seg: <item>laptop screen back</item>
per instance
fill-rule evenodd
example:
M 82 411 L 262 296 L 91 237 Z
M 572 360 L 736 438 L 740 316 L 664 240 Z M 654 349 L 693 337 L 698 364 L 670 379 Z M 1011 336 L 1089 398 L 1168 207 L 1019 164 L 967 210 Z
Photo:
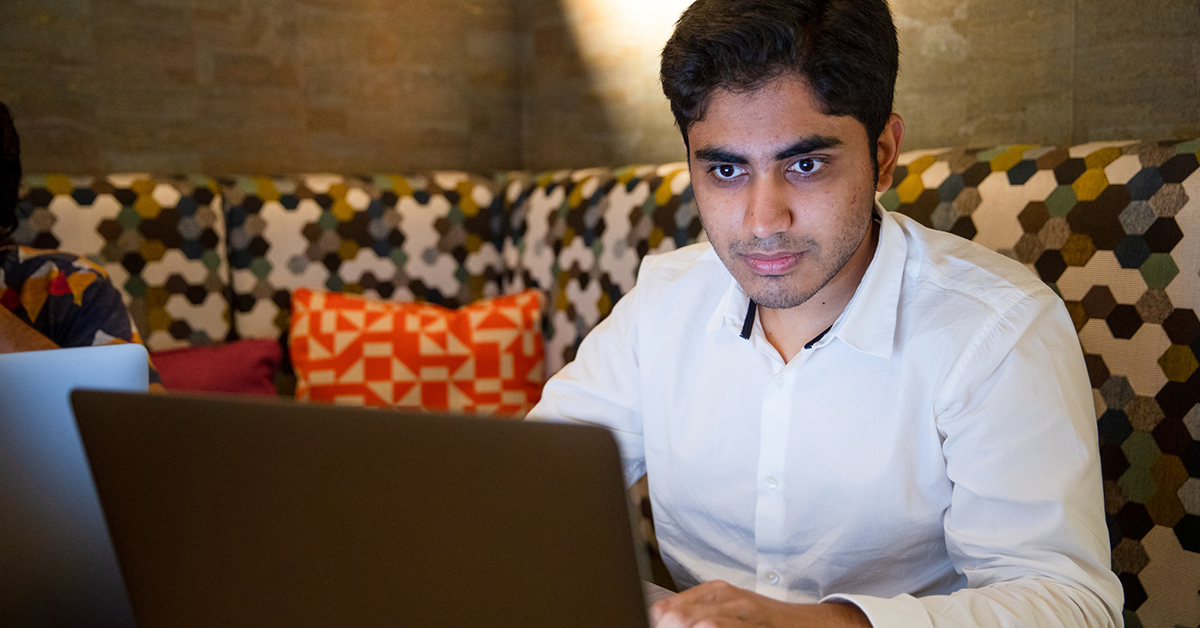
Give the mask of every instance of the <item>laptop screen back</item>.
M 647 623 L 627 503 L 614 440 L 602 429 L 278 402 L 257 403 L 196 398 L 78 392 L 73 396 L 81 432 L 140 626 L 237 626 L 280 625 L 333 626 L 643 626 Z
M 69 403 L 69 392 L 80 387 L 145 392 L 148 381 L 147 351 L 139 344 L 119 345 L 0 354 L 0 565 L 0 626 L 133 626 L 133 620 Z

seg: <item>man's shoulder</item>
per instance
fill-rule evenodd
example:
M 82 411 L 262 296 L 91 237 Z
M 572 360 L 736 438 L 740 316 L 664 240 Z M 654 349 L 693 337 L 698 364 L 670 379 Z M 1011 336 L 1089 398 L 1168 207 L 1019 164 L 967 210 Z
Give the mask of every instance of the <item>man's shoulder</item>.
M 991 309 L 1002 309 L 1031 296 L 1054 296 L 1053 291 L 1023 264 L 991 249 L 956 235 L 928 228 L 905 216 L 896 216 L 897 220 L 904 232 L 907 246 L 906 279 L 912 280 L 914 287 L 934 299 L 959 299 L 977 302 Z
M 636 289 L 644 312 L 655 312 L 660 315 L 678 316 L 683 312 L 710 311 L 730 287 L 732 278 L 708 242 L 701 242 L 665 253 L 646 256 L 642 261 L 637 278 Z
M 688 275 L 709 274 L 717 268 L 724 268 L 709 242 L 698 242 L 670 252 L 648 255 L 642 261 L 638 277 L 639 283 L 648 279 L 659 279 L 676 280 Z

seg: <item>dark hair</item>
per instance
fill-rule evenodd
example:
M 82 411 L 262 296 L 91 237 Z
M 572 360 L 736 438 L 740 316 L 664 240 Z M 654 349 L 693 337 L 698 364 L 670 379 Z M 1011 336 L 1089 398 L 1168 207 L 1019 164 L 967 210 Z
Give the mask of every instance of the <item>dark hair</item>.
M 701 119 L 712 93 L 720 88 L 736 91 L 753 91 L 782 76 L 794 73 L 805 78 L 822 104 L 826 115 L 850 115 L 863 124 L 872 145 L 883 131 L 892 110 L 895 81 L 898 69 L 898 45 L 895 27 L 886 0 L 698 0 L 683 13 L 662 52 L 661 83 L 686 145 L 689 125 Z
M 16 226 L 16 212 L 19 199 L 19 188 L 22 177 L 22 170 L 20 160 L 19 139 L 9 109 L 0 102 L 0 243 L 2 243 Z

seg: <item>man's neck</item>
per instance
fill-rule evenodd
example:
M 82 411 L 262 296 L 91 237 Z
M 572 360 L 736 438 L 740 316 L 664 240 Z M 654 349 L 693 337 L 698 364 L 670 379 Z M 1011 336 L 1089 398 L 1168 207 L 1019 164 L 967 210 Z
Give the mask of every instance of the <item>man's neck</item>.
M 758 313 L 766 338 L 779 353 L 785 362 L 789 362 L 808 344 L 829 328 L 843 312 L 855 293 L 873 259 L 879 238 L 880 223 L 873 221 L 862 242 L 841 270 L 820 290 L 805 302 L 798 306 L 786 309 L 758 308 Z

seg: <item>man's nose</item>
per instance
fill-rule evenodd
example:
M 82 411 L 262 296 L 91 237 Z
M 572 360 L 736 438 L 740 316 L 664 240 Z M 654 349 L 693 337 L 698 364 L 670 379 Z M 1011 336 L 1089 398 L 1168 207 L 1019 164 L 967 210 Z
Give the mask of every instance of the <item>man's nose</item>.
M 759 238 L 765 238 L 774 234 L 787 231 L 792 222 L 792 213 L 789 206 L 785 187 L 787 183 L 774 177 L 766 176 L 757 178 L 751 182 L 744 219 L 744 228 Z

